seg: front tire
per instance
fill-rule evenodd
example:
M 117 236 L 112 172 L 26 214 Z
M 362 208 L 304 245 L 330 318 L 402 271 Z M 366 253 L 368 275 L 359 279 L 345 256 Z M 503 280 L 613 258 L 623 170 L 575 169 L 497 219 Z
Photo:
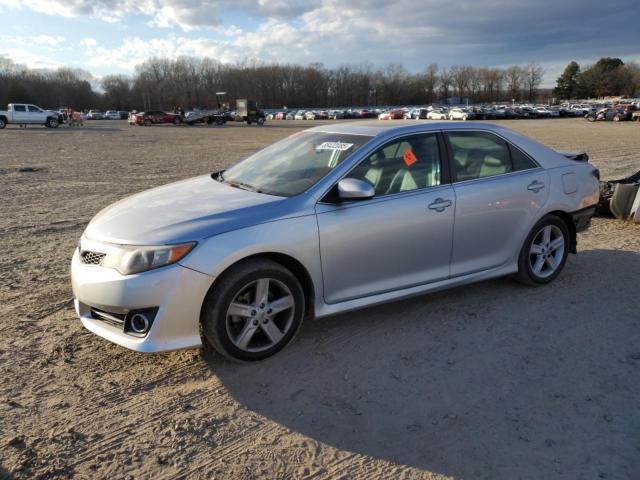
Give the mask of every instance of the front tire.
M 4 118 L 0 118 L 0 129 L 4 129 L 6 127 L 7 123 L 5 119 Z
M 301 285 L 293 274 L 278 263 L 265 259 L 257 259 L 243 262 L 233 267 L 222 275 L 206 296 L 201 313 L 202 330 L 206 341 L 212 345 L 220 354 L 234 361 L 245 362 L 259 361 L 272 356 L 286 346 L 293 338 L 299 329 L 303 319 L 305 308 L 304 294 Z
M 543 285 L 551 282 L 560 274 L 566 262 L 570 246 L 570 238 L 568 228 L 564 221 L 553 215 L 546 215 L 532 229 L 524 243 L 519 256 L 517 279 L 521 282 L 528 285 Z
M 144 123 L 144 126 L 148 126 L 147 127 L 152 125 L 152 121 L 149 119 L 145 119 L 143 123 Z
M 52 128 L 56 128 L 59 126 L 59 122 L 58 119 L 54 118 L 50 117 L 52 118 L 48 118 L 45 124 L 47 127 Z

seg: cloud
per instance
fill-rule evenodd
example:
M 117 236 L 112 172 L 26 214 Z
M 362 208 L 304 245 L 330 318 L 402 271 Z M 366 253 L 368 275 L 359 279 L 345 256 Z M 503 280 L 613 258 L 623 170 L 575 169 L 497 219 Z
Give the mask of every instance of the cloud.
M 552 73 L 572 59 L 596 60 L 600 55 L 637 58 L 639 49 L 635 36 L 640 5 L 637 0 L 538 0 L 420 0 L 277 0 L 0 0 L 4 8 L 30 10 L 67 17 L 91 18 L 128 25 L 142 18 L 150 28 L 137 31 L 135 36 L 109 38 L 105 46 L 91 38 L 82 40 L 79 47 L 85 51 L 88 66 L 103 69 L 131 70 L 134 65 L 152 56 L 207 55 L 225 63 L 248 58 L 270 61 L 303 63 L 320 62 L 330 67 L 346 63 L 401 64 L 414 72 L 433 62 L 446 66 L 457 64 L 486 65 L 524 64 L 533 61 L 547 65 Z M 237 25 L 225 23 L 225 14 L 230 11 L 250 18 L 250 22 L 236 21 Z
M 158 27 L 179 27 L 185 31 L 207 27 L 216 27 L 220 25 L 221 13 L 230 9 L 239 9 L 262 18 L 294 18 L 321 5 L 319 0 L 308 0 L 304 1 L 294 0 L 73 0 L 0 0 L 0 4 L 15 9 L 29 9 L 42 13 L 67 17 L 88 16 L 110 22 L 116 22 L 128 15 L 141 15 L 149 18 L 149 24 Z
M 36 69 L 40 69 L 53 70 L 64 66 L 63 62 L 52 59 L 48 56 L 41 55 L 21 48 L 5 48 L 0 49 L 0 56 L 3 56 L 11 60 L 18 65 L 23 65 L 29 68 Z

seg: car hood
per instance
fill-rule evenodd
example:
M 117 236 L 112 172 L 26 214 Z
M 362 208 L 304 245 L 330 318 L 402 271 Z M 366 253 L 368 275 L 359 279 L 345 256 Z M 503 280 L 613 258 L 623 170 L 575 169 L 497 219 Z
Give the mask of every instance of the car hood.
M 221 183 L 206 175 L 170 184 L 139 193 L 124 199 L 102 210 L 91 220 L 84 233 L 87 238 L 111 243 L 145 245 L 170 244 L 197 240 L 228 231 L 292 215 L 286 207 L 288 198 L 279 197 L 247 191 Z

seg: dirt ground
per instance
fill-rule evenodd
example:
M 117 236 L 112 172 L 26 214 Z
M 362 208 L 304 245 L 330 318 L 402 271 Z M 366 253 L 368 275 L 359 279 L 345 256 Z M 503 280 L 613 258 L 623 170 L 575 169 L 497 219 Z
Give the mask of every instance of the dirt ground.
M 213 354 L 196 350 L 150 355 L 135 353 L 111 344 L 83 329 L 73 310 L 68 266 L 74 247 L 88 220 L 105 206 L 134 192 L 218 169 L 278 139 L 319 122 L 272 122 L 261 128 L 236 124 L 223 127 L 132 127 L 119 121 L 90 123 L 81 129 L 31 127 L 24 131 L 12 126 L 0 132 L 0 479 L 76 478 L 183 479 L 411 479 L 640 479 L 640 314 L 638 308 L 640 268 L 640 226 L 607 219 L 596 219 L 590 231 L 579 236 L 579 255 L 571 256 L 564 272 L 551 286 L 529 289 L 504 278 L 304 324 L 295 342 L 272 359 L 255 365 L 234 365 Z M 581 119 L 510 121 L 507 125 L 557 149 L 586 149 L 604 178 L 619 178 L 640 169 L 640 124 L 588 123 Z

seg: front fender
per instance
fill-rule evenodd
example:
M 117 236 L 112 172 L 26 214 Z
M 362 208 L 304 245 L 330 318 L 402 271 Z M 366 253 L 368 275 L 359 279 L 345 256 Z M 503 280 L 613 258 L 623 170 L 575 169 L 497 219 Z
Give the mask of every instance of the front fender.
M 298 261 L 307 271 L 313 283 L 316 299 L 323 299 L 319 239 L 317 221 L 314 214 L 265 223 L 223 233 L 210 237 L 199 243 L 197 247 L 179 263 L 186 267 L 205 274 L 217 277 L 234 264 L 248 257 L 261 254 L 276 253 L 286 255 Z

